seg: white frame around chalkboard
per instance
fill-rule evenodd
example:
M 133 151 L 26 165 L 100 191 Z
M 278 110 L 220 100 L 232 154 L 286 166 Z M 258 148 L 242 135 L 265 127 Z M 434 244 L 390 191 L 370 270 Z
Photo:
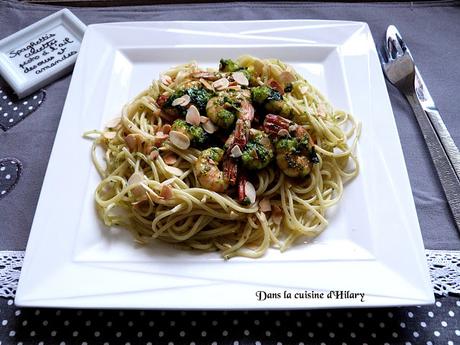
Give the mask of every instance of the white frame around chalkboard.
M 54 29 L 61 27 L 78 40 L 78 49 L 80 45 L 87 26 L 82 22 L 68 9 L 63 9 L 1 40 L 0 41 L 0 74 L 12 88 L 19 98 L 25 97 L 69 72 L 72 69 L 77 57 L 77 54 L 72 55 L 65 59 L 62 63 L 56 64 L 41 74 L 30 74 L 26 75 L 17 64 L 12 61 L 9 55 L 11 51 L 19 46 L 29 44 L 42 35 L 47 35 Z

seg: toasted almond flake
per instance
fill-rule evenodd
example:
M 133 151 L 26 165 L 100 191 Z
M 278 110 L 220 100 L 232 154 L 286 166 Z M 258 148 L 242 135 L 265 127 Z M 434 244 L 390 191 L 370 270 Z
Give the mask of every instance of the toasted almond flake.
M 218 77 L 216 73 L 211 71 L 197 71 L 192 74 L 192 77 L 196 78 L 212 80 L 216 80 Z
M 162 197 L 166 200 L 171 199 L 173 196 L 172 187 L 169 185 L 163 185 L 161 190 L 160 195 Z
M 113 118 L 108 121 L 105 126 L 108 128 L 114 128 L 120 123 L 121 119 L 122 118 L 118 116 L 118 117 Z
M 171 84 L 173 80 L 172 79 L 169 75 L 161 75 L 160 78 L 161 82 L 165 85 L 169 85 Z
M 144 181 L 144 175 L 140 172 L 136 172 L 132 174 L 128 180 L 128 186 L 139 184 Z M 132 193 L 136 196 L 139 197 L 144 195 L 145 193 L 145 189 L 141 186 L 137 186 L 132 189 Z
M 211 121 L 206 121 L 208 122 L 202 123 L 203 130 L 204 129 L 207 133 L 212 134 L 217 131 L 218 127 Z
M 278 132 L 278 136 L 282 137 L 290 135 L 289 134 L 289 133 L 287 129 L 282 128 L 282 130 L 281 128 Z
M 180 176 L 185 173 L 184 172 L 184 171 L 180 169 L 173 166 L 171 166 L 167 165 L 166 167 L 165 165 L 165 170 L 171 174 L 175 176 Z
M 177 106 L 179 105 L 181 106 L 185 106 L 189 104 L 191 99 L 189 95 L 186 94 L 184 95 L 173 100 L 174 101 L 170 104 L 173 106 Z
M 177 156 L 173 153 L 168 153 L 163 157 L 163 161 L 168 165 L 172 165 L 176 163 L 177 161 Z
M 256 198 L 256 192 L 255 188 L 251 182 L 247 181 L 245 184 L 245 194 L 248 199 L 249 199 L 250 203 L 251 204 L 253 204 L 255 202 Z
M 112 131 L 106 131 L 108 132 L 104 132 L 103 136 L 107 139 L 111 139 L 115 138 L 116 134 L 116 132 Z
M 229 85 L 229 81 L 225 78 L 222 78 L 218 80 L 213 82 L 212 85 L 216 90 L 222 90 L 226 89 Z
M 171 130 L 171 125 L 169 124 L 165 124 L 162 128 L 161 132 L 162 131 L 165 134 L 169 134 L 169 133 Z
M 200 121 L 201 123 L 205 123 L 209 121 L 209 118 L 205 116 L 200 116 Z
M 158 150 L 155 150 L 151 152 L 149 156 L 150 159 L 154 160 L 158 158 L 159 154 Z
M 185 118 L 187 123 L 191 124 L 196 126 L 200 124 L 200 114 L 198 109 L 193 105 L 191 105 L 187 110 L 186 116 Z
M 297 79 L 295 77 L 291 72 L 287 71 L 283 71 L 279 76 L 279 78 L 281 82 L 286 84 L 291 83 Z
M 157 146 L 161 146 L 161 145 L 169 136 L 169 135 L 164 133 L 161 131 L 160 131 L 156 133 L 155 136 L 154 144 Z
M 237 158 L 241 156 L 242 154 L 242 152 L 239 146 L 237 145 L 236 145 L 232 148 L 230 156 L 234 158 Z
M 308 92 L 309 88 L 306 86 L 304 86 L 300 88 L 300 92 L 304 95 L 306 95 Z
M 274 223 L 278 225 L 280 225 L 283 217 L 283 215 L 282 211 L 279 206 L 275 205 L 272 208 L 272 218 Z
M 180 149 L 185 150 L 190 146 L 190 139 L 184 134 L 180 132 L 176 131 L 171 131 L 169 135 L 169 137 L 171 141 L 174 145 Z
M 248 86 L 249 84 L 249 82 L 247 78 L 244 74 L 245 73 L 239 72 L 234 72 L 232 75 L 233 79 L 239 84 L 244 86 Z
M 211 84 L 207 81 L 205 79 L 201 78 L 199 81 L 205 86 L 205 88 L 211 91 L 214 91 L 214 89 Z
M 267 212 L 271 211 L 272 208 L 271 207 L 270 199 L 266 198 L 263 198 L 259 203 L 259 210 L 263 212 Z
M 153 149 L 153 145 L 150 143 L 146 143 L 144 146 L 143 152 L 146 154 L 149 154 Z
M 125 137 L 125 141 L 127 145 L 130 150 L 130 151 L 134 151 L 137 147 L 138 143 L 138 138 L 136 134 L 130 134 Z

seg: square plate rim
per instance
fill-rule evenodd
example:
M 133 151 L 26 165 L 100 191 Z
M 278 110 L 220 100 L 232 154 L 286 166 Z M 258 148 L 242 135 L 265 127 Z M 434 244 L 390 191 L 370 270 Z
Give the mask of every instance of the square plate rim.
M 23 306 L 30 306 L 34 305 L 38 306 L 61 306 L 65 307 L 68 306 L 72 306 L 72 304 L 69 305 L 65 300 L 59 302 L 59 298 L 56 299 L 55 302 L 43 300 L 41 301 L 33 301 L 27 298 L 27 293 L 23 293 L 23 288 L 21 285 L 21 281 L 23 281 L 22 274 L 16 298 L 16 304 Z M 188 24 L 193 25 L 193 23 L 197 23 L 202 26 L 204 22 L 184 21 L 173 21 L 171 22 L 138 22 L 116 23 L 112 23 L 96 24 L 88 26 L 93 29 L 87 31 L 90 32 L 94 30 L 94 28 L 108 28 L 116 26 L 123 26 L 125 25 L 129 27 L 129 23 L 135 23 L 135 28 L 137 28 L 143 24 L 150 25 L 155 24 L 160 25 L 164 25 L 167 23 L 184 25 L 182 24 Z M 329 22 L 327 23 L 333 22 L 334 24 L 345 23 L 349 23 L 358 24 L 362 25 L 364 29 L 368 31 L 370 36 L 370 31 L 367 23 L 361 22 L 336 21 L 322 20 L 274 20 L 269 22 L 292 23 L 302 23 L 323 22 L 321 23 Z M 31 241 L 28 242 L 26 255 L 25 262 L 25 271 L 23 268 L 23 274 L 29 270 L 29 266 L 32 261 L 28 259 L 29 245 L 31 245 Z M 417 300 L 415 304 L 429 303 L 433 303 L 433 297 L 428 295 L 427 293 L 424 300 Z M 268 22 L 257 20 L 255 21 L 212 21 L 215 22 L 222 22 L 228 24 L 235 23 L 239 23 L 246 22 L 253 23 Z M 383 303 L 378 303 L 374 305 L 370 304 L 364 305 L 367 307 L 371 306 L 394 305 L 402 305 L 400 304 L 388 304 L 388 300 L 386 303 L 381 301 Z M 420 245 L 421 241 L 421 237 L 419 229 L 415 229 L 419 232 L 417 237 L 417 233 L 413 234 L 416 238 L 415 237 L 416 242 L 418 236 L 418 243 L 415 245 Z M 68 98 L 72 96 L 70 94 L 74 82 L 74 78 L 72 78 L 71 86 L 69 87 L 69 91 Z M 389 106 L 389 103 L 388 95 L 385 88 L 386 97 L 384 97 Z M 51 155 L 50 162 L 51 163 L 55 147 L 53 145 L 53 151 Z M 66 112 L 66 107 L 65 105 L 63 113 L 63 119 Z M 278 307 L 272 306 L 268 308 L 283 308 L 283 306 Z M 404 305 L 410 305 L 410 302 L 405 301 Z M 355 305 L 344 305 L 349 307 L 352 306 L 357 306 Z M 403 160 L 403 167 L 405 170 L 405 164 Z M 248 308 L 248 306 L 243 306 L 240 308 Z M 43 189 L 40 198 L 42 200 Z M 96 305 L 90 305 L 87 307 L 93 307 Z M 186 307 L 185 308 L 193 309 L 193 307 Z M 260 308 L 267 308 L 267 306 L 263 306 Z M 370 38 L 373 44 L 372 36 Z M 415 207 L 412 204 L 412 206 L 415 211 Z M 253 306 L 249 306 L 249 308 L 253 308 Z M 66 105 L 67 105 L 68 100 L 66 100 Z M 51 168 L 49 164 L 48 169 Z M 310 307 L 316 307 L 314 306 L 307 306 Z M 398 143 L 399 141 L 399 135 L 398 137 Z M 407 171 L 405 171 L 405 172 L 407 176 Z M 34 226 L 31 228 L 34 230 Z M 213 308 L 211 305 L 209 308 Z M 56 146 L 57 138 L 55 144 Z M 400 153 L 402 156 L 402 151 Z M 39 232 L 38 231 L 33 231 L 34 232 Z M 391 105 L 390 110 L 391 112 Z M 394 116 L 393 121 L 394 123 Z M 408 183 L 408 176 L 407 181 Z M 123 306 L 126 307 L 130 306 Z M 412 201 L 413 204 L 413 198 Z M 34 221 L 35 224 L 35 218 Z

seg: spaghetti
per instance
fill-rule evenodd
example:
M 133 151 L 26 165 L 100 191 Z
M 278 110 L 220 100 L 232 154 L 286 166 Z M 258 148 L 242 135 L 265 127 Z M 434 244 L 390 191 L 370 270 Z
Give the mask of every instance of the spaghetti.
M 202 251 L 220 251 L 225 259 L 237 256 L 260 258 L 270 246 L 284 251 L 300 238 L 313 238 L 327 227 L 326 210 L 338 202 L 342 195 L 344 183 L 358 174 L 358 162 L 354 153 L 361 127 L 350 114 L 333 108 L 321 94 L 291 67 L 276 59 L 261 59 L 250 56 L 243 56 L 235 60 L 220 60 L 219 70 L 199 68 L 194 62 L 175 67 L 165 72 L 144 91 L 123 107 L 121 117 L 111 121 L 103 131 L 91 131 L 84 135 L 93 137 L 92 158 L 102 180 L 94 193 L 98 214 L 107 226 L 119 225 L 129 229 L 138 243 L 145 244 L 157 240 Z M 98 160 L 97 147 L 104 150 L 104 162 Z

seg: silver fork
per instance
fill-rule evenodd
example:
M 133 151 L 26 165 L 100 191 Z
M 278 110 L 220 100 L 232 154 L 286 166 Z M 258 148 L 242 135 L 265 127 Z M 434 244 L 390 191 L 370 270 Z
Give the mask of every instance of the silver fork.
M 385 53 L 383 55 L 379 52 L 380 59 L 385 76 L 406 98 L 412 108 L 423 135 L 436 170 L 439 177 L 458 230 L 460 231 L 460 180 L 438 135 L 430 120 L 421 105 L 417 97 L 415 85 L 415 65 L 411 56 L 402 41 L 397 37 L 388 33 L 392 28 L 391 25 L 388 29 L 384 49 Z

